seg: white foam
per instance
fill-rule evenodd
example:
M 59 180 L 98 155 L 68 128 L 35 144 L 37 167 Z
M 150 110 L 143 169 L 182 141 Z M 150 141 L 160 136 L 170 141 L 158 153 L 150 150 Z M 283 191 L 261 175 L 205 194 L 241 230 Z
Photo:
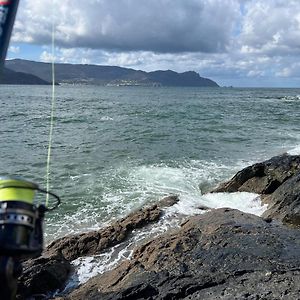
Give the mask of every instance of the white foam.
M 68 282 L 63 292 L 67 292 L 72 289 L 79 285 L 84 283 L 94 276 L 101 274 L 111 269 L 117 265 L 121 261 L 125 259 L 129 259 L 133 251 L 129 251 L 125 248 L 119 251 L 115 251 L 118 246 L 112 248 L 108 251 L 96 256 L 81 257 L 71 262 L 75 270 Z M 113 256 L 117 253 L 116 257 Z
M 192 165 L 177 168 L 164 166 L 141 167 L 132 171 L 132 177 L 135 182 L 145 189 L 144 196 L 148 193 L 154 193 L 175 194 L 179 196 L 180 201 L 169 210 L 173 212 L 186 215 L 192 215 L 204 212 L 198 207 L 205 206 L 211 208 L 216 208 L 227 207 L 258 215 L 262 214 L 267 206 L 262 206 L 259 195 L 251 193 L 224 193 L 202 194 L 201 188 L 204 184 L 212 186 L 216 179 L 228 171 L 225 166 L 194 161 Z M 241 168 L 238 165 L 237 169 Z
M 102 121 L 113 121 L 113 118 L 108 116 L 104 116 L 99 119 Z
M 201 208 L 203 207 L 212 209 L 213 208 L 220 208 L 224 207 L 241 210 L 241 211 L 261 216 L 263 212 L 267 209 L 267 205 L 262 205 L 260 197 L 258 194 L 242 192 L 238 192 L 234 193 L 213 193 L 202 195 L 195 195 L 194 197 L 190 197 L 190 195 L 180 195 L 180 201 L 169 209 L 180 214 L 187 215 L 193 215 L 206 212 Z
M 47 231 L 47 241 L 68 234 L 91 230 L 101 227 L 115 219 L 125 216 L 133 210 L 145 205 L 155 202 L 166 195 L 175 194 L 179 195 L 181 201 L 178 205 L 178 212 L 187 215 L 198 213 L 197 205 L 206 205 L 206 200 L 202 197 L 202 193 L 206 192 L 214 186 L 232 175 L 236 171 L 249 163 L 247 162 L 240 163 L 234 166 L 229 167 L 222 164 L 198 160 L 180 163 L 170 162 L 170 165 L 164 164 L 159 164 L 147 166 L 132 166 L 124 164 L 120 166 L 106 171 L 108 173 L 95 176 L 90 173 L 79 176 L 72 174 L 69 190 L 72 194 L 73 188 L 82 187 L 82 191 L 69 196 L 72 200 L 68 205 L 76 204 L 80 209 L 73 211 L 72 214 L 65 214 L 64 218 L 56 218 L 54 221 L 50 219 L 51 225 Z
M 230 168 L 224 165 L 202 161 L 194 161 L 187 162 L 177 167 L 165 165 L 166 164 L 148 166 L 144 166 L 133 168 L 130 172 L 129 177 L 135 186 L 140 188 L 144 191 L 144 195 L 146 194 L 151 195 L 155 194 L 161 196 L 168 194 L 175 194 L 180 193 L 189 194 L 192 196 L 199 193 L 204 186 L 209 186 L 211 187 L 225 178 L 236 169 L 238 170 L 241 167 L 232 167 Z
M 261 199 L 259 195 L 254 193 L 240 192 L 234 193 L 214 193 L 203 195 L 203 199 L 207 200 L 208 206 L 215 208 L 227 207 L 240 210 L 244 212 L 253 214 L 261 216 L 266 209 L 267 209 L 267 205 L 262 205 Z
M 74 181 L 76 180 L 77 181 L 83 177 L 90 176 L 92 175 L 89 173 L 82 173 L 84 174 L 74 175 L 75 176 L 70 175 L 70 179 Z
M 287 101 L 296 101 L 300 100 L 300 95 L 297 95 L 293 96 L 285 96 L 281 98 L 282 100 Z
M 75 288 L 79 285 L 84 283 L 91 278 L 97 275 L 99 275 L 113 268 L 118 264 L 123 261 L 131 258 L 134 248 L 143 241 L 148 240 L 165 232 L 171 228 L 179 227 L 179 219 L 174 217 L 172 214 L 166 213 L 159 222 L 148 226 L 146 228 L 133 230 L 133 234 L 128 240 L 105 251 L 99 255 L 87 257 L 81 257 L 71 262 L 74 268 L 73 273 L 69 279 L 67 284 L 62 294 L 66 293 Z
M 300 155 L 300 145 L 299 145 L 294 148 L 288 151 L 287 153 L 291 155 Z

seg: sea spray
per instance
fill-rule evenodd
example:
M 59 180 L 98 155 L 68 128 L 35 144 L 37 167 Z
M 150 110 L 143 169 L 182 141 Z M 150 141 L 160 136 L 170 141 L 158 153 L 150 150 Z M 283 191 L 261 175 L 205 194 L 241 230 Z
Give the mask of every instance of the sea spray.
M 206 205 L 207 200 L 202 195 L 210 190 L 219 182 L 226 179 L 231 176 L 231 172 L 235 172 L 245 166 L 245 162 L 239 162 L 232 166 L 197 160 L 192 160 L 179 163 L 175 161 L 151 165 L 134 166 L 124 163 L 114 169 L 103 171 L 102 176 L 96 177 L 92 174 L 85 173 L 80 175 L 72 176 L 71 186 L 66 190 L 77 200 L 66 204 L 73 210 L 76 206 L 75 212 L 71 215 L 68 214 L 51 224 L 47 231 L 47 241 L 67 234 L 73 234 L 84 231 L 95 230 L 108 224 L 113 220 L 123 217 L 132 211 L 145 205 L 156 202 L 163 197 L 172 194 L 178 195 L 181 201 L 180 208 L 188 215 L 190 211 L 198 211 L 193 208 L 202 205 Z M 78 185 L 85 188 L 85 193 L 79 194 L 74 192 Z M 210 203 L 210 207 L 218 207 L 219 200 L 217 198 L 214 203 Z

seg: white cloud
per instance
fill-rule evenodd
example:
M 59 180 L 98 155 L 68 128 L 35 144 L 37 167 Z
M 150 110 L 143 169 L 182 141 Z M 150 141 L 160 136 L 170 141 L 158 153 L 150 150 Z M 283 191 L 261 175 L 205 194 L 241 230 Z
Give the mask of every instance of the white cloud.
M 288 66 L 289 67 L 284 67 L 275 74 L 276 76 L 281 77 L 293 77 L 300 78 L 300 63 L 296 62 L 298 63 L 293 63 Z
M 260 77 L 264 75 L 264 72 L 259 70 L 250 70 L 247 75 L 247 76 L 252 77 Z
M 40 56 L 40 61 L 45 62 L 52 62 L 53 60 L 53 56 L 51 52 L 43 51 Z M 54 60 L 57 61 L 57 59 L 54 55 Z
M 63 63 L 86 64 L 90 64 L 95 63 L 95 57 L 102 55 L 101 51 L 92 50 L 88 49 L 72 48 L 70 49 L 55 47 L 54 56 L 54 61 L 57 63 Z M 52 62 L 53 57 L 51 47 L 45 46 L 44 46 L 41 54 L 39 58 L 40 61 L 45 62 Z
M 277 72 L 276 71 L 276 76 L 281 77 L 288 77 L 290 76 L 292 72 L 291 68 L 283 68 L 283 69 Z
M 246 13 L 243 22 L 241 35 L 242 51 L 245 53 L 263 53 L 272 56 L 281 55 L 300 54 L 300 1 L 288 0 L 254 0 L 248 2 L 246 6 Z
M 16 46 L 10 46 L 8 50 L 11 54 L 12 53 L 16 54 L 20 53 L 20 47 Z

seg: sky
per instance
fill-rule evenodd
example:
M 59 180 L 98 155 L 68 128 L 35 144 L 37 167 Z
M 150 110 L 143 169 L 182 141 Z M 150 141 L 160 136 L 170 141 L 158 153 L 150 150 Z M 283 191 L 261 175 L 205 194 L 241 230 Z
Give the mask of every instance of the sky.
M 109 65 L 119 66 L 147 71 L 170 69 L 179 72 L 192 70 L 197 72 L 202 76 L 215 80 L 220 86 L 251 87 L 300 87 L 300 0 L 83 0 L 21 0 L 8 55 L 8 59 L 19 58 L 48 62 L 52 60 L 52 35 L 55 40 L 54 60 L 59 63 L 71 63 Z

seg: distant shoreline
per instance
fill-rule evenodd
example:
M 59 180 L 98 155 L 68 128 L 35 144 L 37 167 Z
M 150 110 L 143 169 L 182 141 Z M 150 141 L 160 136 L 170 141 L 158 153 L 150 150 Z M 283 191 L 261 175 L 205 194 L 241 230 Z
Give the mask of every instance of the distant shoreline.
M 111 86 L 149 86 L 160 87 L 164 86 L 197 87 L 220 87 L 217 83 L 211 79 L 202 77 L 196 71 L 189 71 L 180 73 L 170 70 L 160 70 L 149 72 L 114 66 L 109 66 L 73 64 L 65 64 L 57 63 L 55 66 L 55 76 L 57 84 L 77 84 Z M 8 72 L 23 72 L 23 78 L 30 76 L 35 76 L 36 84 L 49 84 L 52 80 L 52 69 L 50 63 L 45 63 L 19 59 L 5 61 Z M 0 83 L 26 84 L 20 77 L 16 77 L 16 73 L 11 73 L 11 81 L 7 80 Z M 38 83 L 43 81 L 45 83 Z

